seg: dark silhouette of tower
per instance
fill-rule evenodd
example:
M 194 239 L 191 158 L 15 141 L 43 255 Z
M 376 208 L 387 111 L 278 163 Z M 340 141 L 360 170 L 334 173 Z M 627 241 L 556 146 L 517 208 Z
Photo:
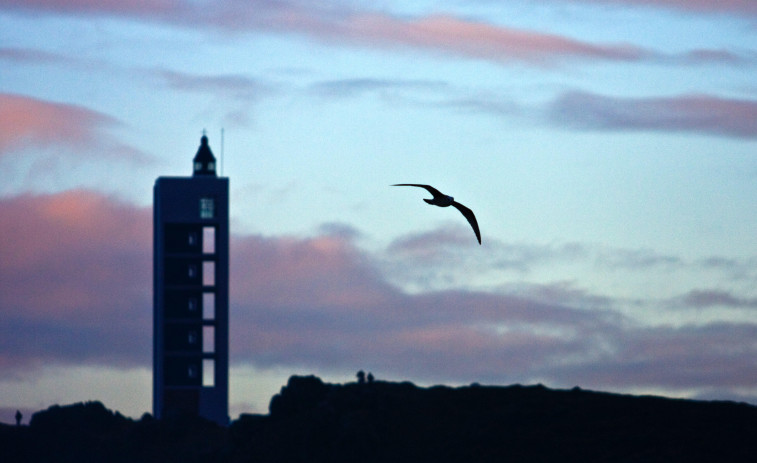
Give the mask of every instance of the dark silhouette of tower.
M 154 283 L 153 412 L 158 419 L 185 416 L 200 416 L 224 425 L 228 425 L 228 329 L 229 249 L 228 190 L 229 180 L 216 176 L 216 160 L 208 145 L 208 138 L 203 134 L 201 144 L 193 161 L 193 175 L 189 177 L 159 177 L 154 186 Z

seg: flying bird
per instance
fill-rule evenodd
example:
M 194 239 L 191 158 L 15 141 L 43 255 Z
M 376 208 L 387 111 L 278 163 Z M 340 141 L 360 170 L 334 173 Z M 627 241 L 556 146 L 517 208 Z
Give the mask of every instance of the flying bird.
M 478 241 L 481 245 L 481 238 L 479 228 L 474 213 L 467 207 L 455 201 L 453 197 L 442 193 L 430 185 L 418 184 L 395 184 L 391 186 L 410 186 L 423 188 L 433 195 L 433 199 L 422 199 L 429 204 L 444 207 L 453 206 L 463 214 L 472 227 Z

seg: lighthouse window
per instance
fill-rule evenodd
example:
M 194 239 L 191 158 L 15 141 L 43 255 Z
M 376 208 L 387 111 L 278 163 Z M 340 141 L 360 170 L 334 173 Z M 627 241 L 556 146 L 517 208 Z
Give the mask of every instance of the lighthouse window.
M 202 163 L 200 162 L 195 162 L 194 165 L 194 170 L 198 172 L 202 170 Z
M 200 218 L 212 218 L 215 216 L 214 205 L 215 207 L 214 199 L 205 197 L 206 198 L 200 198 Z
M 214 353 L 215 349 L 215 345 L 214 326 L 203 326 L 203 353 Z
M 215 253 L 215 227 L 203 227 L 203 253 L 210 254 Z
M 215 319 L 215 294 L 211 292 L 204 292 L 203 295 L 203 319 L 210 320 Z
M 204 387 L 214 387 L 215 383 L 214 379 L 215 375 L 215 363 L 213 359 L 203 359 L 203 381 L 202 383 Z
M 215 261 L 203 261 L 203 286 L 215 286 Z

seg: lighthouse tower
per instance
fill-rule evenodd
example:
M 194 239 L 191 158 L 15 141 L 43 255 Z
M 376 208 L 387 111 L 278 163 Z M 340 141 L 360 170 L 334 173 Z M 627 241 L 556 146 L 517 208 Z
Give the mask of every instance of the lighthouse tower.
M 153 262 L 154 290 L 153 313 L 154 326 L 153 341 L 153 413 L 158 420 L 189 416 L 199 416 L 227 426 L 229 422 L 228 410 L 229 326 L 228 308 L 229 276 L 229 180 L 216 175 L 216 160 L 209 146 L 207 136 L 203 135 L 193 162 L 193 175 L 189 177 L 159 177 L 154 184 L 154 251 Z

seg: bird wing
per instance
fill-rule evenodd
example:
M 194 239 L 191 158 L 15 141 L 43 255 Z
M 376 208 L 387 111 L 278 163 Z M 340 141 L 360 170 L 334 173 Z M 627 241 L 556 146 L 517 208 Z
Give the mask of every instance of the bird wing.
M 462 213 L 471 225 L 480 245 L 481 241 L 480 231 L 474 213 L 470 209 L 463 205 L 453 200 L 452 205 Z
M 424 188 L 432 194 L 434 198 L 440 197 L 444 197 L 446 196 L 433 187 L 429 185 L 419 184 L 395 184 L 391 186 L 411 186 Z

